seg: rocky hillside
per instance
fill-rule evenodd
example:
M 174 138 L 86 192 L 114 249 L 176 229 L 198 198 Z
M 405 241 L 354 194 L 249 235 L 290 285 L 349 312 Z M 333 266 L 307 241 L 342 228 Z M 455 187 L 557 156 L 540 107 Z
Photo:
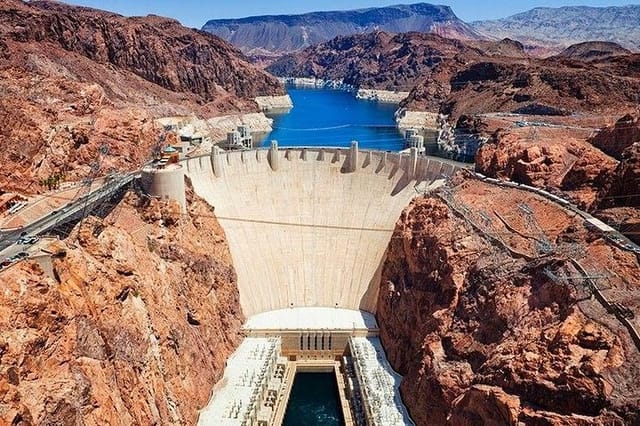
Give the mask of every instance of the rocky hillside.
M 468 46 L 459 41 L 440 37 L 434 34 L 416 33 L 395 34 L 379 31 L 371 33 L 337 37 L 333 40 L 310 47 L 297 54 L 286 56 L 267 67 L 268 71 L 279 76 L 312 77 L 331 80 L 341 80 L 357 87 L 407 91 L 414 87 L 417 82 L 428 78 L 439 69 L 447 66 L 459 56 L 480 56 L 481 51 Z
M 484 43 L 482 56 L 461 55 L 441 66 L 438 73 L 427 78 L 420 79 L 402 106 L 414 110 L 428 109 L 450 115 L 454 123 L 461 115 L 494 112 L 504 112 L 535 115 L 570 115 L 577 112 L 607 115 L 617 115 L 634 109 L 640 95 L 639 54 L 629 54 L 614 45 L 603 45 L 599 43 L 588 43 L 570 47 L 560 55 L 546 59 L 506 56 L 498 53 L 490 55 L 491 49 Z M 433 101 L 434 87 L 441 93 L 447 93 L 434 105 Z
M 345 11 L 316 12 L 299 15 L 261 16 L 238 19 L 209 20 L 202 29 L 226 39 L 246 52 L 257 54 L 268 52 L 273 53 L 288 53 L 341 36 L 362 33 L 379 30 L 397 33 L 413 31 L 433 33 L 448 37 L 465 39 L 478 37 L 475 31 L 457 17 L 449 7 L 432 5 L 427 3 L 418 3 L 407 5 L 401 5 Z
M 627 114 L 616 121 L 614 125 L 605 128 L 591 138 L 590 141 L 593 145 L 612 157 L 621 160 L 624 152 L 634 144 L 640 142 L 640 117 L 635 117 L 631 114 Z
M 158 17 L 130 18 L 91 9 L 67 6 L 62 3 L 8 0 L 0 4 L 0 126 L 3 144 L 0 160 L 5 166 L 0 173 L 0 187 L 4 190 L 40 192 L 38 182 L 54 174 L 63 174 L 71 180 L 92 174 L 91 165 L 99 161 L 103 175 L 112 167 L 130 170 L 149 158 L 151 146 L 156 142 L 159 133 L 152 120 L 163 116 L 196 114 L 207 116 L 228 112 L 258 110 L 252 99 L 257 95 L 283 93 L 278 81 L 249 64 L 240 52 L 215 36 L 181 27 L 176 21 Z M 99 155 L 99 147 L 108 148 L 108 155 Z
M 617 208 L 633 208 L 634 212 L 628 212 L 627 217 L 622 222 L 631 219 L 640 222 L 640 195 L 637 190 L 640 186 L 640 116 L 625 115 L 613 125 L 604 129 L 590 140 L 595 146 L 619 161 L 615 170 L 611 176 L 609 185 L 603 187 L 600 193 L 601 197 L 600 208 L 609 210 Z M 630 233 L 635 240 L 640 241 L 640 233 Z M 602 210 L 600 214 L 609 214 Z
M 629 73 L 633 74 L 633 70 L 619 73 L 610 67 L 608 59 L 601 59 L 594 65 L 585 62 L 564 60 L 564 58 L 534 59 L 524 62 L 494 58 L 490 60 L 482 60 L 458 68 L 449 81 L 451 89 L 450 95 L 442 104 L 441 111 L 455 118 L 463 114 L 472 114 L 488 112 L 506 112 L 537 115 L 568 115 L 578 112 L 587 112 L 601 114 L 614 114 L 633 108 L 640 90 L 640 77 L 636 73 L 629 79 Z M 409 100 L 408 104 L 420 98 L 414 95 Z
M 178 203 L 150 201 L 130 193 L 105 220 L 90 217 L 75 228 L 70 237 L 48 248 L 54 254 L 52 271 L 46 273 L 36 261 L 25 261 L 0 273 L 3 290 L 0 294 L 0 423 L 10 425 L 56 425 L 195 424 L 198 409 L 207 404 L 213 384 L 221 377 L 227 358 L 240 341 L 239 329 L 242 321 L 236 278 L 224 234 L 207 204 L 189 194 L 188 215 L 182 215 Z
M 480 120 L 485 126 L 484 131 L 490 133 L 492 128 L 499 127 L 490 136 L 488 142 L 479 148 L 476 158 L 476 170 L 488 176 L 507 179 L 561 193 L 580 207 L 589 211 L 602 218 L 633 240 L 640 243 L 640 198 L 637 193 L 640 186 L 640 129 L 638 117 L 626 115 L 593 135 L 588 128 L 580 128 L 585 124 L 543 126 L 537 127 L 517 127 L 505 122 L 497 124 L 486 118 Z M 565 119 L 559 118 L 558 123 Z
M 266 69 L 279 76 L 311 77 L 343 81 L 357 87 L 389 90 L 412 91 L 407 99 L 401 106 L 410 110 L 425 110 L 447 114 L 454 123 L 463 115 L 493 112 L 502 112 L 543 115 L 567 115 L 577 112 L 616 114 L 635 107 L 640 91 L 639 54 L 633 54 L 613 44 L 591 43 L 572 46 L 560 55 L 546 59 L 529 57 L 521 43 L 507 38 L 498 42 L 478 41 L 463 41 L 443 38 L 436 35 L 419 33 L 391 34 L 382 32 L 340 37 L 308 48 L 298 53 L 285 56 Z
M 583 209 L 594 210 L 601 204 L 602 190 L 610 185 L 618 162 L 591 146 L 585 139 L 569 129 L 555 128 L 548 129 L 516 128 L 504 128 L 495 132 L 479 150 L 476 156 L 476 170 L 485 175 L 513 181 L 554 191 L 560 191 Z
M 610 42 L 605 42 L 592 41 L 575 44 L 570 46 L 558 54 L 557 57 L 587 61 L 591 60 L 609 58 L 615 56 L 619 56 L 628 55 L 632 53 L 630 50 L 624 48 L 616 43 Z
M 629 5 L 627 6 L 597 7 L 575 6 L 555 8 L 537 8 L 499 20 L 472 22 L 473 28 L 485 36 L 499 39 L 507 37 L 516 39 L 526 44 L 541 44 L 554 47 L 558 49 L 577 43 L 594 40 L 614 42 L 619 44 L 628 49 L 640 51 L 640 5 Z
M 636 256 L 619 250 L 589 233 L 574 216 L 530 193 L 487 185 L 477 181 L 455 181 L 450 201 L 452 209 L 439 197 L 417 199 L 406 209 L 397 225 L 383 270 L 377 316 L 384 345 L 391 363 L 404 377 L 401 387 L 403 398 L 417 424 L 486 425 L 534 424 L 538 425 L 637 424 L 640 420 L 640 394 L 638 390 L 640 353 L 625 327 L 579 284 L 563 278 L 580 275 L 571 259 L 577 260 L 589 273 L 608 273 L 606 297 L 638 312 L 639 264 Z M 531 213 L 526 216 L 512 211 L 516 204 Z M 544 249 L 537 242 L 547 238 L 549 245 Z M 458 214 L 468 208 L 466 221 Z M 633 322 L 636 328 L 640 327 L 637 317 Z
M 247 98 L 255 97 L 270 91 L 278 91 L 278 85 L 266 75 L 255 70 L 233 47 L 216 37 L 181 26 L 177 21 L 161 17 L 127 18 L 97 10 L 67 6 L 61 3 L 45 1 L 34 1 L 16 8 L 10 6 L 13 0 L 4 5 L 0 17 L 0 33 L 4 40 L 25 43 L 50 43 L 69 52 L 77 53 L 97 63 L 111 65 L 119 69 L 131 72 L 166 89 L 198 95 L 206 103 L 226 94 Z M 29 26 L 17 25 L 29 21 Z

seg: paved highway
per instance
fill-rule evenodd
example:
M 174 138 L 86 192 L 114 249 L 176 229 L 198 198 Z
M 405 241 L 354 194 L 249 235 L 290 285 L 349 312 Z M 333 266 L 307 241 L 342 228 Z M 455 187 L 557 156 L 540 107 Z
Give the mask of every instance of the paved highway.
M 70 202 L 58 209 L 19 229 L 7 231 L 0 231 L 0 258 L 4 259 L 28 248 L 30 246 L 16 244 L 17 240 L 23 235 L 37 235 L 59 225 L 67 222 L 79 216 L 84 210 L 90 211 L 102 200 L 107 197 L 111 196 L 121 188 L 131 182 L 136 176 L 138 172 L 135 172 L 123 175 L 115 175 L 104 184 L 93 191 Z

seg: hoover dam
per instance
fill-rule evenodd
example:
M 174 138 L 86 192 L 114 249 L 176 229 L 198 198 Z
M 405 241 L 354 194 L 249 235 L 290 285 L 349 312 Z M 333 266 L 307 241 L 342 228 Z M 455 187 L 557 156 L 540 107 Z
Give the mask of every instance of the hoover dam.
M 152 194 L 184 201 L 184 175 L 190 180 L 195 192 L 211 205 L 226 234 L 237 275 L 241 306 L 247 318 L 244 342 L 228 362 L 225 377 L 215 388 L 211 402 L 200 414 L 200 424 L 280 424 L 296 371 L 335 371 L 343 402 L 345 424 L 412 424 L 398 393 L 400 378 L 390 367 L 379 339 L 375 315 L 381 270 L 396 221 L 411 199 L 446 184 L 448 178 L 461 168 L 459 164 L 418 154 L 416 148 L 407 153 L 359 150 L 357 141 L 348 148 L 306 147 L 279 149 L 275 140 L 269 149 L 223 152 L 216 147 L 207 155 L 185 159 L 176 167 L 160 171 L 147 170 Z
M 227 234 L 238 279 L 242 308 L 248 317 L 268 311 L 296 307 L 327 307 L 360 310 L 375 313 L 379 270 L 396 221 L 410 200 L 415 196 L 440 186 L 459 167 L 444 160 L 404 154 L 358 150 L 356 143 L 351 149 L 304 148 L 298 149 L 276 149 L 222 153 L 186 160 L 185 173 L 191 179 L 195 192 L 215 208 L 215 213 Z

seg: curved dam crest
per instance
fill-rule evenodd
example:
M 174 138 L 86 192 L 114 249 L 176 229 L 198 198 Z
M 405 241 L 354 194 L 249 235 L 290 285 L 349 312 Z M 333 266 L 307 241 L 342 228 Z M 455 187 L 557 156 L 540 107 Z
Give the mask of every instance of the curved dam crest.
M 196 193 L 215 208 L 215 213 L 227 236 L 238 279 L 241 305 L 247 317 L 263 312 L 292 307 L 337 307 L 375 313 L 380 271 L 395 224 L 403 210 L 413 197 L 443 185 L 446 178 L 461 167 L 445 160 L 408 154 L 372 151 L 359 151 L 355 143 L 351 149 L 331 148 L 296 148 L 260 150 L 225 152 L 213 151 L 211 155 L 188 159 L 183 163 Z

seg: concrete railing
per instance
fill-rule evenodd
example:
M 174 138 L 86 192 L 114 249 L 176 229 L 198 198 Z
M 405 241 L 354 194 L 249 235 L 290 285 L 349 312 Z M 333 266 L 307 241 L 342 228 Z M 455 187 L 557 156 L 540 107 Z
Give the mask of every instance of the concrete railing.
M 419 155 L 417 150 L 413 149 L 408 153 L 374 150 L 359 150 L 357 143 L 353 143 L 351 147 L 304 146 L 288 147 L 278 147 L 278 143 L 273 143 L 269 148 L 258 148 L 250 150 L 224 151 L 214 146 L 211 153 L 182 159 L 180 163 L 186 163 L 188 168 L 196 167 L 202 168 L 208 159 L 216 177 L 220 177 L 222 168 L 238 162 L 245 163 L 249 161 L 261 162 L 266 160 L 273 171 L 277 171 L 280 160 L 327 161 L 334 163 L 344 163 L 341 171 L 347 173 L 356 171 L 357 164 L 361 164 L 365 168 L 372 162 L 376 162 L 381 169 L 390 166 L 408 173 L 412 180 L 426 180 L 444 176 L 449 177 L 459 170 L 464 169 L 471 169 L 472 165 L 438 157 Z

